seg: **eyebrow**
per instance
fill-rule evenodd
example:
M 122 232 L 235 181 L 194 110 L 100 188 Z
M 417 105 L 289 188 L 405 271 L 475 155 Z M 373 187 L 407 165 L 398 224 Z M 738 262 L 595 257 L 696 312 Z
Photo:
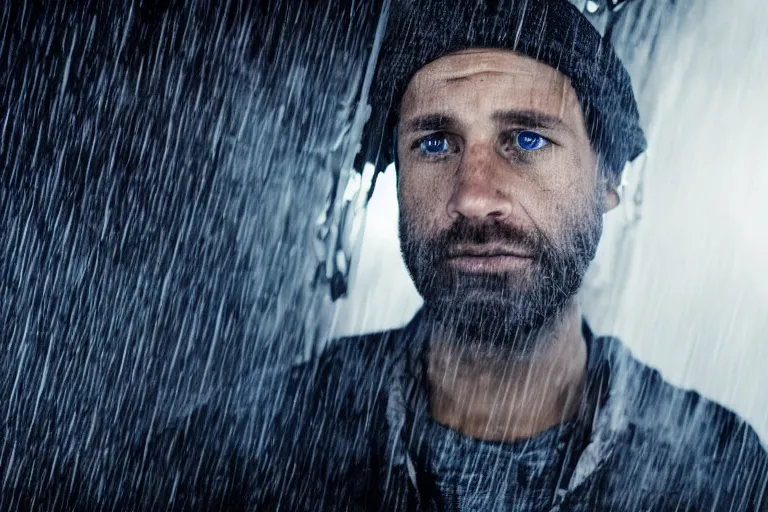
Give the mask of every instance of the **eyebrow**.
M 560 129 L 571 131 L 570 127 L 560 118 L 534 110 L 507 110 L 505 111 L 497 111 L 492 114 L 492 119 L 497 123 L 503 125 L 514 125 L 529 128 Z M 403 133 L 408 133 L 428 131 L 440 131 L 454 129 L 459 123 L 453 116 L 443 113 L 433 113 L 417 117 L 405 123 L 403 127 Z
M 570 127 L 560 118 L 556 116 L 552 116 L 535 110 L 510 110 L 506 111 L 497 111 L 491 116 L 498 124 L 515 125 L 530 128 L 559 129 L 564 129 L 571 132 Z
M 447 114 L 435 113 L 417 117 L 405 123 L 403 130 L 404 133 L 427 131 L 437 131 L 448 130 L 455 127 L 458 123 L 456 122 L 455 118 Z

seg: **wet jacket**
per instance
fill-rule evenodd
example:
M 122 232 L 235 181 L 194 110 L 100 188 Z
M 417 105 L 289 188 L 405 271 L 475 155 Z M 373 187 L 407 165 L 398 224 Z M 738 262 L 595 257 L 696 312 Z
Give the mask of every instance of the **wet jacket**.
M 156 445 L 169 461 L 186 454 L 201 464 L 178 471 L 172 502 L 180 509 L 283 510 L 449 510 L 431 484 L 427 461 L 420 460 L 418 425 L 424 409 L 412 406 L 412 397 L 422 389 L 418 361 L 424 350 L 417 318 L 402 329 L 338 341 L 318 359 L 267 375 L 257 375 L 246 385 L 260 392 L 229 402 L 223 396 L 193 412 L 185 421 L 183 430 L 174 425 L 158 436 Z M 588 396 L 592 397 L 586 446 L 574 455 L 572 470 L 555 490 L 549 510 L 570 511 L 613 510 L 768 511 L 768 457 L 754 431 L 735 414 L 695 393 L 671 386 L 654 370 L 640 363 L 615 338 L 594 338 L 585 326 L 588 349 Z M 167 462 L 157 462 L 145 473 L 160 480 L 169 467 Z M 167 505 L 168 495 L 149 493 L 143 499 Z
M 418 317 L 403 329 L 340 340 L 312 361 L 258 373 L 240 387 L 209 398 L 170 424 L 143 434 L 133 449 L 101 454 L 90 462 L 82 458 L 60 476 L 52 499 L 61 510 L 283 510 L 287 511 L 438 510 L 453 511 L 432 484 L 428 460 L 423 460 L 418 429 L 427 409 L 413 398 L 423 392 L 423 343 Z M 754 431 L 735 414 L 695 393 L 671 386 L 656 371 L 636 361 L 616 338 L 594 338 L 585 326 L 588 354 L 586 437 L 556 489 L 552 489 L 551 511 L 768 511 L 768 457 Z M 110 460 L 109 471 L 96 467 Z

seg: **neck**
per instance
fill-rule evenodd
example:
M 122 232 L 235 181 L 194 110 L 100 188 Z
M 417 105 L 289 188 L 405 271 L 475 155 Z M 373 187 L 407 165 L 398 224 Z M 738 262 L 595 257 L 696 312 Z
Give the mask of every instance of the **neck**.
M 517 335 L 520 339 L 510 340 L 509 348 L 478 340 L 456 342 L 455 335 L 450 329 L 438 324 L 432 326 L 427 362 L 431 413 L 435 420 L 473 438 L 485 440 L 508 442 L 532 437 L 553 426 L 569 419 L 577 413 L 585 387 L 586 367 L 586 344 L 582 335 L 580 311 L 575 299 L 550 322 L 533 332 L 522 332 Z M 521 352 L 513 347 L 533 347 Z

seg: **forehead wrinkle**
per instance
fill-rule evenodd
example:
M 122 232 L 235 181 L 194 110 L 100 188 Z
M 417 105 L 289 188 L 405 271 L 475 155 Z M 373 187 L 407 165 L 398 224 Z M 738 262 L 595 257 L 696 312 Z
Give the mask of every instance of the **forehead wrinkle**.
M 500 74 L 500 72 L 483 71 L 485 72 L 471 73 L 459 76 L 453 77 L 448 77 L 444 79 L 445 82 L 450 84 L 451 83 L 459 82 L 468 80 L 478 74 L 492 75 L 491 76 Z
M 549 66 L 529 57 L 511 50 L 503 49 L 478 48 L 455 52 L 444 55 L 428 63 L 421 68 L 422 70 L 435 67 L 443 68 L 446 72 L 456 71 L 460 72 L 470 70 L 507 71 L 513 67 L 520 71 L 530 73 L 530 69 L 543 67 L 556 71 Z M 502 64 L 498 61 L 506 61 Z
M 511 72 L 507 70 L 497 70 L 480 69 L 474 70 L 465 71 L 457 76 L 447 76 L 442 78 L 442 81 L 449 83 L 463 81 L 483 75 L 492 76 L 502 76 L 509 75 L 513 77 L 528 78 L 532 78 L 536 75 L 533 73 Z
M 496 78 L 508 80 L 507 85 L 510 89 L 521 88 L 517 93 L 527 90 L 533 98 L 543 99 L 556 94 L 559 99 L 557 112 L 562 113 L 562 108 L 569 105 L 576 98 L 569 81 L 564 77 L 558 76 L 556 70 L 540 70 L 529 72 L 493 69 L 468 69 L 464 68 L 457 70 L 427 69 L 426 67 L 418 71 L 407 87 L 405 97 L 418 90 L 429 90 L 433 93 L 449 90 L 451 86 L 469 84 L 475 80 L 483 83 L 486 79 L 490 82 L 487 86 L 493 89 L 492 81 Z
M 546 64 L 511 50 L 498 49 L 474 48 L 451 53 L 443 56 L 425 65 L 415 73 L 414 78 L 420 75 L 435 75 L 439 78 L 444 79 L 464 78 L 473 75 L 485 73 L 492 74 L 503 74 L 515 76 L 535 78 L 544 75 L 549 75 L 553 78 L 560 79 L 567 78 L 556 69 Z
M 506 69 L 468 68 L 464 66 L 460 69 L 450 70 L 422 68 L 414 77 L 413 83 L 419 86 L 429 85 L 442 86 L 469 81 L 475 79 L 483 80 L 484 78 L 505 77 L 514 81 L 527 81 L 533 83 L 539 73 L 517 70 Z
M 510 51 L 482 51 L 451 54 L 431 62 L 416 72 L 406 90 L 399 110 L 401 114 L 407 102 L 410 119 L 432 113 L 453 114 L 458 102 L 465 105 L 464 110 L 472 103 L 493 97 L 503 101 L 505 97 L 511 100 L 496 102 L 494 110 L 535 110 L 552 117 L 557 117 L 569 125 L 581 119 L 581 106 L 568 78 L 552 67 Z M 452 99 L 450 105 L 439 104 L 443 95 Z M 501 88 L 510 89 L 509 93 L 504 93 Z M 574 106 L 578 112 L 574 113 Z

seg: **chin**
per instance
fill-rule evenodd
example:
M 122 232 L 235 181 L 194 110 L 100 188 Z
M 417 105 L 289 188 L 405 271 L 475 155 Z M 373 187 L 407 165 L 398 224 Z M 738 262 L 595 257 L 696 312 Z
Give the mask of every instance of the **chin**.
M 464 273 L 438 265 L 430 274 L 415 273 L 414 282 L 425 303 L 425 309 L 434 320 L 447 328 L 461 333 L 462 337 L 496 345 L 507 345 L 511 338 L 525 337 L 525 333 L 537 331 L 559 315 L 576 293 L 581 283 L 580 273 L 548 271 L 546 269 L 575 269 L 575 265 L 526 265 L 525 267 L 506 272 Z
M 449 329 L 456 332 L 458 338 L 469 341 L 501 346 L 509 346 L 513 339 L 519 340 L 521 334 L 539 329 L 555 316 L 564 305 L 558 305 L 550 301 L 535 301 L 528 295 L 519 294 L 505 295 L 498 292 L 492 293 L 469 290 L 450 298 L 425 301 L 425 307 L 432 319 Z

